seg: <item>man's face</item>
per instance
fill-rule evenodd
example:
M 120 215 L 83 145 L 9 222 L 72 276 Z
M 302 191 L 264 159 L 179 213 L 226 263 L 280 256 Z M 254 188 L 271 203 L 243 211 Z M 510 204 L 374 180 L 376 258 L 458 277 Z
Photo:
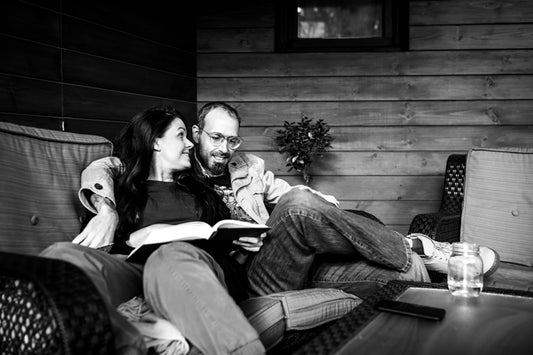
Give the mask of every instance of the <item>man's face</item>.
M 231 137 L 238 136 L 239 130 L 239 123 L 237 119 L 233 118 L 222 109 L 218 108 L 207 114 L 205 118 L 205 127 L 201 129 L 193 125 L 193 137 L 197 145 L 197 153 L 202 165 L 214 175 L 221 175 L 225 170 L 227 165 L 235 150 L 228 147 L 228 143 L 226 139 L 218 146 L 213 145 L 209 135 L 217 134 L 226 137 Z

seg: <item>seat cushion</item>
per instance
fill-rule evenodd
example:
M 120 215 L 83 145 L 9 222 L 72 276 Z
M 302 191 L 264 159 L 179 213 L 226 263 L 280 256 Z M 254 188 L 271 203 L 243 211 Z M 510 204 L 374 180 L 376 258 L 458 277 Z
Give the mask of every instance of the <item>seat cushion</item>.
M 25 254 L 36 254 L 52 243 L 59 241 L 70 241 L 80 232 L 81 218 L 85 212 L 78 199 L 77 192 L 80 185 L 80 173 L 91 161 L 112 154 L 112 143 L 102 137 L 64 132 L 23 126 L 5 122 L 0 123 L 0 250 Z
M 527 148 L 509 148 L 489 149 L 475 148 L 470 151 L 467 158 L 464 203 L 462 214 L 461 237 L 463 241 L 472 242 L 493 248 L 499 253 L 502 261 L 529 266 L 533 266 L 533 149 Z

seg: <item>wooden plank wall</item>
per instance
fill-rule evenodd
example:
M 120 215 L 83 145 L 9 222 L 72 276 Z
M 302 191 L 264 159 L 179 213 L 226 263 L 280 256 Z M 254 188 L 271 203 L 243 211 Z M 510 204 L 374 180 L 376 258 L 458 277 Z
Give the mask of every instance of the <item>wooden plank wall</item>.
M 343 207 L 368 210 L 401 232 L 406 232 L 413 217 L 419 213 L 437 211 L 440 199 L 446 157 L 453 152 L 464 153 L 473 147 L 533 146 L 533 2 L 525 0 L 487 1 L 440 0 L 436 1 L 410 1 L 410 50 L 405 52 L 371 53 L 276 53 L 274 47 L 274 4 L 273 0 L 258 2 L 241 0 L 224 2 L 204 9 L 198 19 L 198 104 L 213 100 L 227 101 L 237 106 L 244 118 L 242 133 L 246 140 L 243 149 L 263 156 L 269 168 L 292 183 L 303 181 L 286 170 L 283 159 L 271 142 L 284 120 L 297 121 L 303 112 L 310 117 L 323 119 L 332 126 L 334 149 L 315 166 L 312 186 L 341 198 Z
M 91 0 L 1 0 L 0 5 L 2 16 L 0 23 L 0 119 L 26 125 L 83 133 L 97 134 L 113 139 L 125 122 L 138 112 L 153 105 L 173 105 L 189 117 L 196 115 L 196 32 L 194 23 L 186 21 L 192 14 L 177 2 L 160 1 L 150 2 Z

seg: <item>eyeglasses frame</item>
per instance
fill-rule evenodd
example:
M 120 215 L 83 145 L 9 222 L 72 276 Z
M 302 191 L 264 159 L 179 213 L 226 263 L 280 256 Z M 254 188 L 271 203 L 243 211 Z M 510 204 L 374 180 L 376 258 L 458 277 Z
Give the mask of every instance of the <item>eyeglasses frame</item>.
M 223 144 L 224 141 L 226 141 L 228 148 L 233 149 L 237 149 L 243 142 L 244 141 L 242 137 L 238 136 L 225 136 L 220 133 L 216 132 L 209 132 L 202 128 L 198 127 L 199 130 L 205 133 L 209 136 L 211 144 L 216 147 L 218 147 Z M 236 147 L 231 147 L 230 144 L 230 139 L 232 139 L 236 138 L 240 141 L 239 142 Z M 214 143 L 214 140 L 213 135 L 220 135 L 222 139 L 223 138 L 222 142 L 218 143 L 219 144 Z

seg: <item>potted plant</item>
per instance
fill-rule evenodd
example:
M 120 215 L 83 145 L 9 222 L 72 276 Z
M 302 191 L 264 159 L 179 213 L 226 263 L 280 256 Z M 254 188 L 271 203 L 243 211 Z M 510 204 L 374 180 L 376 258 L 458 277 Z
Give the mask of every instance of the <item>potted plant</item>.
M 302 174 L 306 184 L 309 184 L 312 178 L 309 172 L 312 163 L 315 157 L 320 157 L 331 145 L 333 138 L 329 133 L 330 127 L 321 119 L 314 122 L 303 113 L 299 122 L 284 122 L 284 128 L 277 131 L 278 135 L 275 138 L 275 143 L 278 147 L 279 153 L 287 155 L 287 160 L 288 171 L 295 170 Z

